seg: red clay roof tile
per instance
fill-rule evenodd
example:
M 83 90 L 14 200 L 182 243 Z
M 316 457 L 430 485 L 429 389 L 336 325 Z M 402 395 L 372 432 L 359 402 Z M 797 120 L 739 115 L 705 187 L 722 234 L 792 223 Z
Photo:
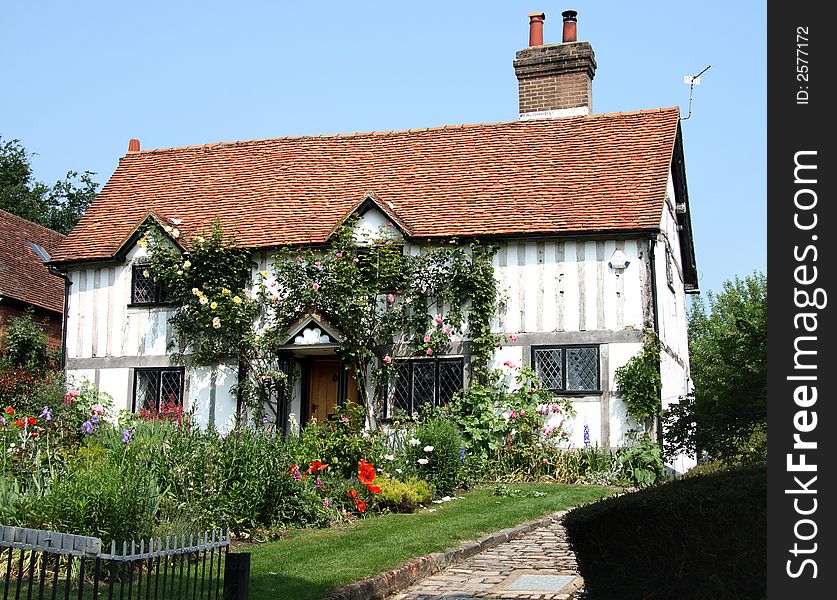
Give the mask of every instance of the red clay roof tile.
M 30 242 L 38 244 L 51 256 L 66 238 L 63 234 L 46 228 L 0 209 L 0 295 L 63 314 L 64 286 L 62 279 L 49 273 L 47 268 L 32 248 Z
M 659 228 L 679 118 L 678 108 L 545 120 L 451 126 L 405 131 L 294 137 L 135 152 L 125 155 L 111 178 L 53 259 L 58 263 L 112 258 L 133 229 L 151 210 L 165 219 L 179 218 L 186 241 L 218 216 L 226 228 L 236 231 L 240 244 L 254 248 L 323 242 L 370 189 L 391 205 L 391 215 L 408 224 L 414 238 L 606 232 Z

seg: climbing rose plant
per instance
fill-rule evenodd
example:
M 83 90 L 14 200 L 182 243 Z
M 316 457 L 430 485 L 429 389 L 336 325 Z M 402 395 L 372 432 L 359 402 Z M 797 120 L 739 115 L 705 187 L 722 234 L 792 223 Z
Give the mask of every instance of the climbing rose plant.
M 237 247 L 233 237 L 225 235 L 217 219 L 207 234 L 193 236 L 185 253 L 170 241 L 173 233 L 152 227 L 146 235 L 150 258 L 150 274 L 166 289 L 167 297 L 176 307 L 172 322 L 180 360 L 189 353 L 193 364 L 209 364 L 237 360 L 249 377 L 237 387 L 257 413 L 271 389 L 286 376 L 277 369 L 281 350 L 293 325 L 307 314 L 315 314 L 338 330 L 343 337 L 337 351 L 357 380 L 370 422 L 380 418 L 382 394 L 373 394 L 373 386 L 383 390 L 394 373 L 394 359 L 411 356 L 435 356 L 449 351 L 455 338 L 469 338 L 476 374 L 485 373 L 488 361 L 499 340 L 489 327 L 497 308 L 498 294 L 492 264 L 494 249 L 476 242 L 468 244 L 451 243 L 425 249 L 418 255 L 404 254 L 391 223 L 375 235 L 358 240 L 352 218 L 333 235 L 327 248 L 280 248 L 270 268 L 252 274 L 250 250 Z

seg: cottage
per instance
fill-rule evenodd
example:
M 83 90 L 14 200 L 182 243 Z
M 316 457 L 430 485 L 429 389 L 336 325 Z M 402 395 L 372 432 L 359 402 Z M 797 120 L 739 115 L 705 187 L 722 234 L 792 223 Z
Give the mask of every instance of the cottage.
M 531 365 L 550 389 L 572 398 L 577 413 L 571 443 L 619 446 L 631 426 L 615 384 L 615 371 L 641 349 L 643 330 L 652 329 L 661 341 L 662 400 L 665 407 L 690 392 L 685 295 L 698 290 L 678 108 L 607 114 L 592 114 L 592 83 L 597 65 L 590 43 L 576 40 L 576 12 L 564 12 L 564 37 L 561 44 L 543 44 L 543 14 L 530 15 L 530 46 L 518 52 L 513 65 L 519 82 L 519 121 L 425 129 L 272 139 L 143 151 L 134 139 L 112 177 L 51 261 L 71 282 L 66 320 L 68 376 L 89 379 L 113 396 L 118 407 L 134 410 L 170 397 L 194 410 L 201 423 L 230 424 L 238 409 L 231 387 L 238 378 L 237 364 L 191 367 L 175 363 L 170 356 L 172 310 L 145 270 L 146 250 L 137 244 L 139 227 L 150 218 L 177 231 L 184 248 L 216 218 L 237 232 L 239 242 L 252 250 L 253 274 L 268 267 L 276 248 L 288 245 L 321 246 L 349 215 L 357 215 L 359 232 L 392 223 L 406 254 L 453 239 L 478 238 L 496 243 L 495 275 L 508 300 L 493 322 L 494 331 L 510 339 L 493 357 L 494 365 Z M 282 415 L 327 418 L 328 407 L 354 397 L 357 388 L 334 355 L 342 334 L 311 314 L 286 334 L 292 363 L 302 374 Z M 449 355 L 409 359 L 400 365 L 407 382 L 388 401 L 408 410 L 428 402 L 440 403 L 468 383 L 468 340 L 458 340 Z
M 10 320 L 30 313 L 35 322 L 42 324 L 52 348 L 60 348 L 62 336 L 62 319 L 64 307 L 64 281 L 50 273 L 45 263 L 50 260 L 50 256 L 66 238 L 63 234 L 41 226 L 0 209 L 0 331 L 4 331 Z

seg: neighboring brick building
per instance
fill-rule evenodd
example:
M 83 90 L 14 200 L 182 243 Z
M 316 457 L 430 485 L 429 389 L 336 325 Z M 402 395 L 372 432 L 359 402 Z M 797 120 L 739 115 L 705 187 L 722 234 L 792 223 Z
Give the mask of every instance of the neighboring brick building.
M 24 315 L 27 309 L 31 309 L 35 321 L 43 324 L 52 347 L 61 347 L 64 298 L 64 281 L 58 276 L 51 274 L 44 263 L 67 236 L 4 211 L 0 209 L 0 331 L 4 331 L 9 319 Z

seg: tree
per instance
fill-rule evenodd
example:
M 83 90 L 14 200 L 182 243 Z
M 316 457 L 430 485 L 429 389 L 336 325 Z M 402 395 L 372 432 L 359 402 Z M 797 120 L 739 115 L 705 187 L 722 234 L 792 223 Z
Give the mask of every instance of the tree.
M 80 174 L 76 171 L 69 171 L 63 180 L 59 180 L 51 187 L 34 179 L 31 164 L 31 156 L 18 140 L 4 141 L 0 135 L 0 208 L 23 218 L 63 233 L 69 233 L 96 195 L 98 184 L 92 180 L 93 173 L 86 171 Z
M 666 442 L 668 452 L 708 453 L 711 457 L 732 460 L 755 458 L 764 451 L 766 439 L 754 446 L 752 438 L 762 436 L 766 430 L 767 406 L 767 277 L 756 272 L 748 277 L 724 282 L 722 291 L 717 294 L 710 291 L 707 295 L 708 305 L 699 298 L 693 302 L 689 315 L 689 344 L 692 377 L 695 387 L 695 395 L 684 399 L 666 416 Z

